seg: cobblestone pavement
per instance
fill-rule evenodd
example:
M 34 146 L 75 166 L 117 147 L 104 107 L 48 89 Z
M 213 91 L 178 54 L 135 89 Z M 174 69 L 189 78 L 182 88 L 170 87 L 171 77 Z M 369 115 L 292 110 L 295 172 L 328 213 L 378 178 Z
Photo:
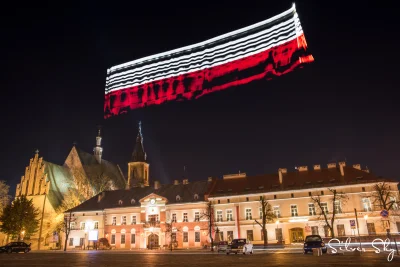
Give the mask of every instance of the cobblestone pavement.
M 40 252 L 12 254 L 0 254 L 0 266 L 65 266 L 76 267 L 85 266 L 108 267 L 137 266 L 141 267 L 148 266 L 188 266 L 192 267 L 203 266 L 247 266 L 305 266 L 309 267 L 318 266 L 391 266 L 395 267 L 400 266 L 400 256 L 395 256 L 391 262 L 388 262 L 386 254 L 365 253 L 361 256 L 349 254 L 350 255 L 325 255 L 318 257 L 309 254 L 305 255 L 297 253 L 276 253 L 258 252 L 252 255 L 226 255 L 222 253 L 179 251 L 173 252 L 152 252 L 147 251 L 141 252 L 119 251 L 91 251 L 69 252 Z

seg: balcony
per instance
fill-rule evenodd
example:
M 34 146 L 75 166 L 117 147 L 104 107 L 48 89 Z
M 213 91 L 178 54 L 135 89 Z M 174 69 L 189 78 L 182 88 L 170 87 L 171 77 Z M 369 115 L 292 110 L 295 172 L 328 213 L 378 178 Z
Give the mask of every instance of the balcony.
M 143 227 L 145 228 L 149 228 L 153 227 L 154 228 L 160 228 L 160 222 L 158 221 L 146 221 L 145 220 L 144 225 Z

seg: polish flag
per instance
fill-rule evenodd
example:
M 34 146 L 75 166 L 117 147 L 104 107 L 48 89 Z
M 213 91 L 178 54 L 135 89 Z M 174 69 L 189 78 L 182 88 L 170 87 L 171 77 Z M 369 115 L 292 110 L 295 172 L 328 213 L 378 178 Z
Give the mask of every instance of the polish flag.
M 104 109 L 106 118 L 127 112 L 132 109 L 136 109 L 169 101 L 179 101 L 195 99 L 210 93 L 262 79 L 270 79 L 287 73 L 302 65 L 314 61 L 313 56 L 307 52 L 307 45 L 297 12 L 294 5 L 290 9 L 269 19 L 241 29 L 192 45 L 139 59 L 111 67 L 107 72 Z

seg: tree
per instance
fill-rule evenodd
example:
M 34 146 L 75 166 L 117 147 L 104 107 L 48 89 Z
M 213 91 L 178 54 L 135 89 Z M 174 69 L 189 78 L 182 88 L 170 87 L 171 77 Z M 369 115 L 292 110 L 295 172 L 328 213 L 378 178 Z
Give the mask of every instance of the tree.
M 1 215 L 5 207 L 9 204 L 10 196 L 8 195 L 9 191 L 9 186 L 4 182 L 6 181 L 0 181 L 0 215 Z
M 271 206 L 268 201 L 269 200 L 266 200 L 264 196 L 262 196 L 259 201 L 261 205 L 261 211 L 260 216 L 261 214 L 260 222 L 256 220 L 255 221 L 262 229 L 264 246 L 266 246 L 268 244 L 268 240 L 266 226 L 267 223 L 273 222 L 276 217 L 273 211 Z
M 201 212 L 200 217 L 202 219 L 206 219 L 208 223 L 208 233 L 211 243 L 211 251 L 214 251 L 213 239 L 212 234 L 214 230 L 215 226 L 214 217 L 214 213 L 212 203 L 209 201 L 207 204 L 206 209 Z
M 115 188 L 114 184 L 111 178 L 106 171 L 105 167 L 102 164 L 99 169 L 94 172 L 93 175 L 92 184 L 95 190 L 95 194 L 98 193 L 102 192 L 106 190 L 114 190 Z
M 64 198 L 60 206 L 56 210 L 56 214 L 53 226 L 52 231 L 57 233 L 64 232 L 66 236 L 64 242 L 64 251 L 66 251 L 68 239 L 71 229 L 71 223 L 75 220 L 72 215 L 71 209 L 77 206 L 85 199 L 81 196 L 77 190 L 73 188 L 69 188 L 68 192 L 64 196 Z M 64 213 L 70 211 L 67 215 Z M 59 242 L 61 243 L 61 239 Z
M 342 212 L 341 207 L 348 199 L 347 195 L 343 192 L 339 192 L 335 189 L 328 188 L 328 190 L 332 195 L 324 197 L 323 196 L 324 200 L 321 199 L 321 195 L 311 196 L 311 200 L 317 205 L 318 209 L 318 215 L 324 219 L 326 227 L 330 230 L 332 239 L 335 237 L 334 224 L 337 214 Z M 331 207 L 331 209 L 328 208 Z M 328 211 L 331 210 L 331 212 Z
M 378 183 L 373 186 L 373 191 L 372 195 L 373 199 L 373 202 L 372 202 L 375 207 L 379 207 L 380 210 L 384 209 L 391 212 L 395 212 L 395 213 L 399 211 L 400 202 L 397 197 L 397 195 L 394 190 L 392 191 L 390 186 L 389 184 L 385 182 L 380 182 L 382 183 Z M 390 221 L 388 221 L 387 235 L 389 238 L 390 234 Z
M 29 236 L 33 234 L 38 231 L 39 225 L 39 219 L 37 219 L 39 214 L 39 210 L 34 207 L 32 200 L 28 200 L 25 196 L 21 196 L 15 200 L 4 209 L 3 213 L 0 217 L 0 222 L 2 223 L 0 226 L 0 231 L 12 236 L 13 238 L 17 237 L 19 242 L 24 236 Z
M 169 236 L 170 238 L 170 248 L 171 252 L 173 248 L 173 234 L 180 231 L 179 230 L 179 229 L 173 225 L 174 223 L 173 219 L 170 217 L 170 213 L 169 212 L 169 217 L 166 221 L 165 226 L 165 230 L 166 236 Z

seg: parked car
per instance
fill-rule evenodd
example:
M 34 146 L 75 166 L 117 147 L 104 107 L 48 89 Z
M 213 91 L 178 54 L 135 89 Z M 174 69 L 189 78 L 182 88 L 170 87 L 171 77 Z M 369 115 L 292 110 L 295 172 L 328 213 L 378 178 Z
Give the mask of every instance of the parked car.
M 226 252 L 228 247 L 228 242 L 226 241 L 220 241 L 217 246 L 217 252 L 223 251 Z
M 308 237 L 307 235 L 304 244 L 304 254 L 307 254 L 308 252 L 312 252 L 312 249 L 315 248 L 321 248 L 322 252 L 325 253 L 327 252 L 327 248 L 320 235 L 310 235 Z
M 230 245 L 228 245 L 226 252 L 227 256 L 228 255 L 231 253 L 236 253 L 234 254 L 241 253 L 245 254 L 248 253 L 253 254 L 253 244 L 252 244 L 245 239 L 234 239 Z
M 5 252 L 9 253 L 16 252 L 16 253 L 21 252 L 27 253 L 31 251 L 31 247 L 30 249 L 31 244 L 29 244 L 29 245 L 24 242 L 10 242 L 4 246 L 0 247 L 0 252 Z

